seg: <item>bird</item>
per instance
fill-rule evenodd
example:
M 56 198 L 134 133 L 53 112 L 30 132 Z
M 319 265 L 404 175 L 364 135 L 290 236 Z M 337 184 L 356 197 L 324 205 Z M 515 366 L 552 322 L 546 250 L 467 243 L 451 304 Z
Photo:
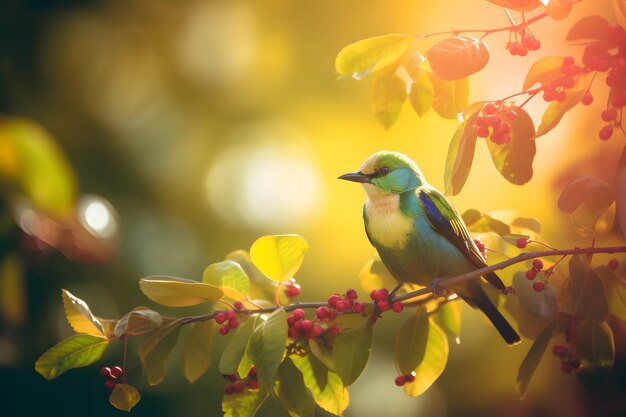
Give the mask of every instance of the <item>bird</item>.
M 460 275 L 486 266 L 486 262 L 459 213 L 441 192 L 427 182 L 417 163 L 402 153 L 382 150 L 367 158 L 358 171 L 341 175 L 338 179 L 361 183 L 366 191 L 366 200 L 363 207 L 363 218 L 367 237 L 378 253 L 384 265 L 399 284 L 408 283 L 435 287 L 436 280 Z M 502 315 L 486 294 L 481 279 L 477 277 L 448 288 L 473 307 L 480 309 L 492 323 L 509 346 L 520 342 L 519 335 Z M 506 286 L 494 271 L 483 276 L 498 291 L 506 292 Z

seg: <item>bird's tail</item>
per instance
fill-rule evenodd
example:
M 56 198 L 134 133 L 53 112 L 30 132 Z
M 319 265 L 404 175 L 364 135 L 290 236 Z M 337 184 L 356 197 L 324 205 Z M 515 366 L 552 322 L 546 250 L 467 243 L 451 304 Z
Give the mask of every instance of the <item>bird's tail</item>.
M 520 342 L 521 340 L 519 335 L 502 315 L 491 301 L 478 282 L 470 282 L 469 294 L 465 290 L 460 296 L 471 305 L 480 309 L 488 318 L 496 328 L 508 345 L 514 345 Z

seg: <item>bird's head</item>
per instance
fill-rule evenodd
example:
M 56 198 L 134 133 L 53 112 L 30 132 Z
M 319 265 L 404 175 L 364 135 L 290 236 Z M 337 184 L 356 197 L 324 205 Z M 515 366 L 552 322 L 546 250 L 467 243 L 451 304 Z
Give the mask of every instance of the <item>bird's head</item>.
M 386 194 L 401 194 L 407 191 L 415 189 L 425 183 L 424 177 L 416 163 L 402 153 L 389 151 L 380 151 L 367 158 L 358 172 L 343 174 L 339 179 L 362 183 L 369 194 L 375 192 Z

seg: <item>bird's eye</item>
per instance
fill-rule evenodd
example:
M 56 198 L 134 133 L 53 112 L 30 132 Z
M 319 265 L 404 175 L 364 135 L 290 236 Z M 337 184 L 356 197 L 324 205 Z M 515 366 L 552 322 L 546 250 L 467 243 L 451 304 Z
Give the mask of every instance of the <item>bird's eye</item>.
M 390 168 L 386 167 L 381 167 L 377 172 L 378 176 L 382 176 L 386 175 L 390 172 Z

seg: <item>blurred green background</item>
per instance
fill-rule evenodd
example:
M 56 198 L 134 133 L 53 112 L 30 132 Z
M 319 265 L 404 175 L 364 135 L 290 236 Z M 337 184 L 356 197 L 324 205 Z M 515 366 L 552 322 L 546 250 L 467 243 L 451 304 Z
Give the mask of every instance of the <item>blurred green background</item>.
M 63 316 L 60 291 L 64 287 L 87 302 L 98 316 L 117 318 L 139 304 L 157 308 L 138 292 L 138 278 L 160 273 L 200 280 L 203 268 L 235 249 L 246 249 L 261 234 L 298 233 L 307 239 L 311 247 L 298 278 L 303 290 L 300 299 L 313 301 L 358 285 L 358 271 L 373 253 L 361 226 L 362 189 L 335 180 L 338 175 L 355 170 L 367 156 L 381 148 L 402 151 L 418 161 L 431 183 L 441 189 L 447 147 L 457 124 L 430 113 L 420 119 L 406 106 L 397 125 L 385 132 L 371 114 L 368 82 L 335 79 L 334 57 L 343 46 L 366 37 L 395 32 L 430 32 L 456 28 L 491 28 L 508 24 L 502 10 L 483 0 L 397 1 L 166 0 L 3 0 L 0 4 L 0 115 L 30 118 L 46 129 L 65 155 L 76 176 L 78 191 L 87 207 L 95 202 L 106 223 L 94 237 L 73 236 L 77 244 L 59 251 L 24 232 L 11 225 L 6 245 L 17 246 L 24 279 L 7 297 L 16 302 L 14 320 L 0 320 L 0 415 L 9 417 L 37 415 L 102 416 L 122 414 L 110 406 L 96 366 L 72 371 L 49 383 L 32 369 L 37 356 L 71 332 Z M 617 364 L 608 388 L 599 393 L 587 394 L 571 375 L 560 373 L 558 359 L 546 355 L 524 402 L 515 395 L 515 375 L 529 343 L 508 350 L 477 313 L 463 307 L 463 344 L 451 347 L 450 364 L 440 379 L 422 398 L 407 398 L 393 385 L 392 342 L 401 320 L 389 317 L 377 326 L 372 361 L 352 389 L 348 416 L 582 416 L 621 415 L 626 409 L 623 332 L 616 334 Z M 538 145 L 534 180 L 520 188 L 499 177 L 484 146 L 479 145 L 472 172 L 462 194 L 452 200 L 461 212 L 473 207 L 482 211 L 511 209 L 542 220 L 546 240 L 565 247 L 588 244 L 570 233 L 567 221 L 555 208 L 564 179 L 583 172 L 607 178 L 621 149 L 619 140 L 601 144 L 595 139 L 601 104 L 573 114 Z M 219 416 L 223 383 L 215 368 L 191 386 L 178 373 L 175 359 L 164 385 L 147 388 L 137 360 L 131 356 L 128 375 L 144 396 L 132 414 L 139 416 Z M 513 58 L 504 50 L 507 34 L 489 36 L 491 63 L 472 79 L 470 101 L 499 98 L 520 90 L 526 69 L 541 55 Z M 568 27 L 584 14 L 599 13 L 614 21 L 610 0 L 588 0 L 577 6 L 566 22 L 544 21 L 532 29 L 542 44 L 541 54 L 577 54 L 581 51 L 562 42 Z M 121 346 L 110 347 L 101 364 L 120 364 Z M 1 201 L 4 226 L 10 224 L 14 201 Z M 259 416 L 287 415 L 270 400 Z M 527 108 L 538 120 L 542 103 L 531 103 Z M 77 206 L 77 219 L 88 215 Z M 224 341 L 217 340 L 216 355 Z

